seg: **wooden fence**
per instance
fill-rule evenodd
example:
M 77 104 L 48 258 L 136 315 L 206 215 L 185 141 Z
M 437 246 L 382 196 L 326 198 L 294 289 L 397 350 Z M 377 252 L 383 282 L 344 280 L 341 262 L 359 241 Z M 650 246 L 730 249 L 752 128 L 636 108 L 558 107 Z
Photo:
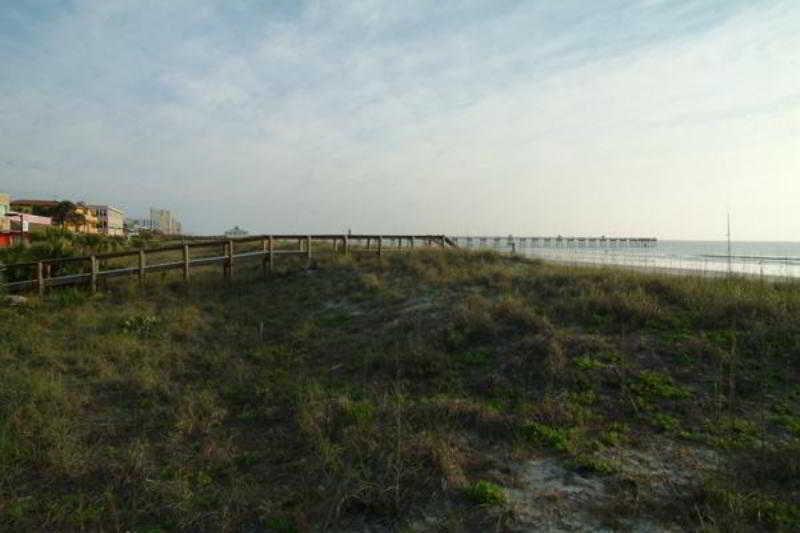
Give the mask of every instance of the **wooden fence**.
M 443 235 L 327 235 L 264 235 L 233 239 L 222 239 L 198 241 L 188 241 L 181 244 L 156 248 L 98 254 L 78 257 L 54 258 L 28 263 L 18 263 L 1 266 L 1 270 L 19 272 L 21 268 L 30 272 L 30 279 L 5 283 L 4 288 L 10 292 L 37 288 L 41 296 L 50 287 L 88 284 L 92 292 L 97 292 L 98 280 L 126 276 L 137 276 L 140 283 L 144 283 L 147 272 L 161 272 L 181 269 L 183 278 L 187 283 L 191 278 L 192 267 L 222 264 L 225 279 L 232 279 L 237 259 L 261 258 L 262 268 L 265 276 L 274 270 L 276 258 L 282 256 L 298 256 L 306 258 L 306 265 L 310 266 L 314 254 L 349 254 L 353 251 L 375 253 L 380 257 L 384 252 L 413 248 L 420 246 L 456 247 L 455 242 Z M 180 260 L 151 263 L 147 258 L 163 252 L 180 252 Z M 135 265 L 105 269 L 101 269 L 104 261 L 130 258 Z M 54 276 L 49 275 L 61 265 L 78 265 L 80 272 Z M 193 248 L 218 248 L 221 254 L 191 257 Z M 254 250 L 236 252 L 236 246 L 249 243 L 261 244 Z M 320 242 L 329 243 L 328 249 L 316 247 Z

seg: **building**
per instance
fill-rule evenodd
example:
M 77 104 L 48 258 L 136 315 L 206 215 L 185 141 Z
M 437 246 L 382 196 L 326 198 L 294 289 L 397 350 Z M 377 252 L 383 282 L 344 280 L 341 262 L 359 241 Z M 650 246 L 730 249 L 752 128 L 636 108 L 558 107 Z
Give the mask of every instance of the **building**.
M 241 229 L 239 226 L 235 226 L 235 227 L 225 232 L 224 235 L 229 238 L 238 238 L 246 236 L 249 234 L 246 230 Z
M 155 230 L 153 221 L 147 218 L 141 218 L 137 219 L 131 218 L 126 218 L 124 222 L 126 232 L 129 234 L 137 234 L 142 231 L 151 231 Z
M 153 223 L 154 229 L 155 229 L 166 235 L 171 235 L 180 234 L 182 230 L 181 224 L 172 214 L 169 210 L 159 209 L 150 207 L 150 219 Z
M 124 211 L 109 205 L 93 205 L 89 207 L 95 211 L 98 219 L 98 232 L 105 235 L 112 236 L 124 236 L 125 232 L 124 230 L 125 222 Z
M 10 206 L 12 210 L 18 213 L 51 218 L 54 225 L 58 225 L 73 232 L 92 234 L 98 233 L 99 221 L 96 210 L 82 202 L 74 203 L 66 201 L 21 199 L 11 201 Z
M 10 195 L 0 193 L 0 233 L 7 233 L 10 229 L 10 222 L 5 215 L 10 211 Z
M 18 213 L 37 214 L 35 215 L 45 216 L 49 214 L 59 205 L 60 201 L 50 200 L 18 199 L 10 202 L 10 209 Z
M 50 217 L 31 214 L 32 213 L 12 211 L 10 197 L 5 194 L 0 194 L 0 248 L 10 246 L 21 240 L 26 240 L 30 232 L 39 229 L 49 227 L 52 221 Z
M 26 213 L 10 211 L 6 216 L 10 224 L 10 231 L 15 234 L 26 234 L 39 229 L 43 229 L 52 225 L 52 219 L 48 217 Z
M 10 211 L 10 195 L 0 193 L 0 248 L 10 246 L 12 243 L 12 235 L 10 231 L 10 219 L 6 216 Z
M 150 208 L 149 218 L 133 218 L 125 219 L 125 225 L 130 233 L 137 233 L 141 231 L 154 231 L 159 232 L 165 235 L 178 235 L 182 233 L 182 225 L 172 214 L 169 210 Z
M 66 220 L 62 223 L 62 227 L 74 232 L 80 233 L 93 234 L 99 233 L 99 219 L 95 210 L 82 203 L 76 204 L 74 212 L 75 218 Z

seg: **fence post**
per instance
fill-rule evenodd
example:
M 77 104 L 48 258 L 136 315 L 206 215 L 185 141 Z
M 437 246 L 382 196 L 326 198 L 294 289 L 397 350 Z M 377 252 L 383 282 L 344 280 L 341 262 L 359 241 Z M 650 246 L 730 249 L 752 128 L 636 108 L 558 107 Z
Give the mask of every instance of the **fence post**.
M 270 235 L 269 238 L 268 242 L 269 250 L 269 268 L 270 272 L 274 272 L 274 239 L 272 235 Z
M 146 262 L 146 254 L 144 249 L 139 249 L 139 264 L 138 277 L 140 285 L 143 285 L 145 280 Z
M 342 238 L 343 242 L 344 252 L 345 255 L 349 255 L 350 252 L 349 247 L 349 239 L 348 235 L 344 235 Z
M 440 242 L 441 248 L 445 248 L 445 236 L 443 235 L 441 236 L 440 237 Z
M 306 242 L 307 262 L 307 267 L 305 268 L 310 268 L 311 266 L 311 259 L 312 255 L 311 250 L 311 237 L 307 235 L 305 242 Z
M 415 246 L 415 240 L 414 236 L 410 236 L 409 238 L 410 242 L 410 247 L 412 250 Z
M 188 282 L 190 278 L 190 253 L 188 244 L 183 244 L 183 278 L 185 282 Z
M 262 274 L 265 279 L 268 273 L 268 268 L 267 264 L 268 260 L 268 239 L 262 239 L 262 250 L 263 254 L 262 261 Z
M 97 259 L 95 255 L 90 255 L 91 273 L 90 278 L 91 292 L 96 294 L 97 290 L 98 268 L 98 264 Z
M 368 237 L 366 240 L 366 249 L 368 252 L 371 248 L 371 241 L 372 239 Z
M 381 257 L 382 255 L 383 250 L 382 249 L 382 242 L 383 240 L 381 236 L 378 236 L 377 239 L 377 248 L 378 256 Z
M 229 278 L 232 279 L 234 274 L 234 265 L 235 245 L 233 240 L 229 240 Z
M 37 280 L 39 296 L 43 297 L 45 293 L 44 268 L 43 264 L 40 260 L 37 264 Z
M 226 279 L 230 280 L 233 276 L 233 264 L 234 248 L 234 244 L 233 240 L 229 240 L 226 245 L 225 273 Z
M 222 247 L 223 265 L 223 276 L 226 280 L 228 277 L 228 243 L 224 242 Z

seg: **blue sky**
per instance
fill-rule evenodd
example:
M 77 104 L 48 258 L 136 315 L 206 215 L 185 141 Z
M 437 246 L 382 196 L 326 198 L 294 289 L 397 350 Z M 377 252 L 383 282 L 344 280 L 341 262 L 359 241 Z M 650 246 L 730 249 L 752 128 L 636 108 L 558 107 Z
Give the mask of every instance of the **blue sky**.
M 800 3 L 792 1 L 663 1 L 659 0 L 559 1 L 319 1 L 101 0 L 39 1 L 4 2 L 0 7 L 0 188 L 15 196 L 62 197 L 119 205 L 135 216 L 151 205 L 174 209 L 194 233 L 216 233 L 236 224 L 254 231 L 344 231 L 551 234 L 645 234 L 668 238 L 722 238 L 727 208 L 734 212 L 734 232 L 742 238 L 800 240 Z

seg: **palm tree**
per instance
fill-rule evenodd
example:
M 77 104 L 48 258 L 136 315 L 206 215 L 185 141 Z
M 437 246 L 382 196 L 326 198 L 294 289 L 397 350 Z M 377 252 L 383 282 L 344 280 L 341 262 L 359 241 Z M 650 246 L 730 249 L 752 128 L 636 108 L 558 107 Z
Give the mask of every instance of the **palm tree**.
M 75 204 L 69 201 L 61 201 L 56 206 L 47 209 L 46 215 L 50 216 L 55 223 L 59 225 L 64 225 L 67 221 L 71 214 L 75 212 Z

